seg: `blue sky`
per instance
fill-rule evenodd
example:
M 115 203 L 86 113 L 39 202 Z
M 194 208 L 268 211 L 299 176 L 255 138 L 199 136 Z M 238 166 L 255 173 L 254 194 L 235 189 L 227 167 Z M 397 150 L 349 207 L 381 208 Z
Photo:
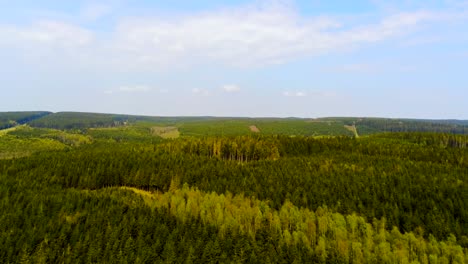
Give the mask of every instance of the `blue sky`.
M 398 1 L 367 0 L 349 1 L 236 0 L 224 1 L 195 0 L 151 1 L 108 0 L 66 1 L 0 0 L 0 111 L 33 110 L 101 112 L 153 115 L 276 116 L 282 117 L 367 116 L 421 118 L 445 118 L 468 119 L 468 0 L 425 1 L 402 0 Z

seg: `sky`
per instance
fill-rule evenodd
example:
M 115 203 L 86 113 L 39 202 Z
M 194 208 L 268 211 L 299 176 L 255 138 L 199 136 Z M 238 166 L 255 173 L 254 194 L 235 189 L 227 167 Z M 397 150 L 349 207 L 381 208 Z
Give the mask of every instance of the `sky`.
M 364 116 L 402 118 L 468 119 L 468 0 L 386 0 L 327 1 L 315 0 L 227 0 L 221 1 L 199 0 L 173 0 L 169 1 L 147 0 L 73 0 L 0 0 L 0 111 L 22 111 L 31 110 L 95 112 L 163 116 L 208 116 L 291 117 Z

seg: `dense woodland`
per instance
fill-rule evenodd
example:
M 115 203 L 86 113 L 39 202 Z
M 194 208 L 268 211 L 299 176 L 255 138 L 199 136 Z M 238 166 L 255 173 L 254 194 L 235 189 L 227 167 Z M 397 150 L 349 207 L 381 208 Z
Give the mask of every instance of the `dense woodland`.
M 356 121 L 355 123 L 359 131 L 363 134 L 383 132 L 435 132 L 459 134 L 468 134 L 468 124 L 466 121 L 448 120 L 422 120 L 400 119 L 374 119 L 369 118 Z
M 0 263 L 51 263 L 124 263 L 345 263 L 468 263 L 468 136 L 457 134 L 412 132 L 402 133 L 380 133 L 369 136 L 295 136 L 263 134 L 247 132 L 243 134 L 212 135 L 201 130 L 201 123 L 221 121 L 191 119 L 185 122 L 168 120 L 135 120 L 124 125 L 90 128 L 91 120 L 69 131 L 19 126 L 0 134 Z M 152 133 L 151 126 L 175 125 L 181 129 L 195 126 L 200 136 L 185 136 L 175 139 L 164 139 Z M 241 131 L 250 120 L 230 120 L 233 130 Z M 278 127 L 281 121 L 272 120 L 271 127 Z
M 308 119 L 294 118 L 239 118 L 233 117 L 229 118 L 219 117 L 161 117 L 126 115 L 67 112 L 52 113 L 48 112 L 6 112 L 8 113 L 0 113 L 0 129 L 3 122 L 12 124 L 12 120 L 16 120 L 19 113 L 21 116 L 34 117 L 29 119 L 23 119 L 20 124 L 27 122 L 30 126 L 40 128 L 49 128 L 65 130 L 85 130 L 92 128 L 116 127 L 136 124 L 140 127 L 156 125 L 173 126 L 178 127 L 182 134 L 188 136 L 232 136 L 253 134 L 248 126 L 255 125 L 259 130 L 260 134 L 272 135 L 318 136 L 323 135 L 334 136 L 339 135 L 354 136 L 353 132 L 344 126 L 355 126 L 358 135 L 366 135 L 384 132 L 435 132 L 455 134 L 468 134 L 468 120 L 430 120 L 408 119 L 368 118 L 349 117 Z M 36 116 L 40 113 L 44 116 Z
M 49 112 L 39 111 L 35 112 L 0 112 L 0 130 L 2 129 L 6 129 L 12 127 L 13 127 L 19 124 L 24 124 L 31 121 L 48 115 L 52 113 Z

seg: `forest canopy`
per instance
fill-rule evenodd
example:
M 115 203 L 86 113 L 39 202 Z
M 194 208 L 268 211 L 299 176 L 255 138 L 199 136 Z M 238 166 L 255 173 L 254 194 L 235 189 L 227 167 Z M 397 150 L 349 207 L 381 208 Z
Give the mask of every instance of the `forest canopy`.
M 300 131 L 307 128 L 295 120 L 264 120 L 254 123 L 249 119 L 232 120 L 183 118 L 123 118 L 117 124 L 111 115 L 75 122 L 87 115 L 77 114 L 80 118 L 58 127 L 33 127 L 56 117 L 50 115 L 0 132 L 0 262 L 77 263 L 101 262 L 112 263 L 128 262 L 221 263 L 241 262 L 254 263 L 468 263 L 468 136 L 456 133 L 416 132 L 390 132 L 365 135 L 324 133 L 320 136 L 302 135 Z M 180 137 L 163 138 L 160 132 L 180 130 Z M 264 133 L 249 131 L 251 123 Z M 203 122 L 209 122 L 211 126 L 203 128 Z

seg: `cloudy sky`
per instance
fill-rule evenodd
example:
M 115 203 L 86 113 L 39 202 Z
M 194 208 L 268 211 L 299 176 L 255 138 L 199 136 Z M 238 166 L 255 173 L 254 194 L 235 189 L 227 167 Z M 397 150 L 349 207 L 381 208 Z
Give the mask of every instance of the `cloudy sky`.
M 0 111 L 28 110 L 77 111 L 155 115 L 277 116 L 282 117 L 364 116 L 468 119 L 468 0 L 427 1 L 391 0 L 322 1 L 318 0 L 263 0 L 257 1 L 235 0 L 214 1 L 206 0 L 173 0 L 169 1 L 133 0 L 75 0 L 0 0 Z

